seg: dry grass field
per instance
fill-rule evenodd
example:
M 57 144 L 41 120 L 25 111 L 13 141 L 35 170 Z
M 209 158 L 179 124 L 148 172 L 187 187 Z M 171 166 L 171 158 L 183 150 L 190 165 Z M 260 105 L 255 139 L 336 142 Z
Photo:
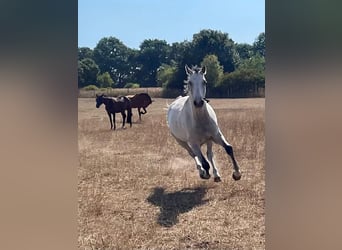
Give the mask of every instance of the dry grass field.
M 215 159 L 222 177 L 222 182 L 216 184 L 212 178 L 205 180 L 200 179 L 194 161 L 169 133 L 166 121 L 166 106 L 172 99 L 157 99 L 147 108 L 148 113 L 142 116 L 142 122 L 138 121 L 137 110 L 133 110 L 133 126 L 121 129 L 121 114 L 116 115 L 117 131 L 111 131 L 108 117 L 103 106 L 95 109 L 95 99 L 81 98 L 78 102 L 78 126 L 79 156 L 78 185 L 78 222 L 79 232 L 78 245 L 79 249 L 250 249 L 265 249 L 265 170 L 264 109 L 265 99 L 211 99 L 210 103 L 216 112 L 221 130 L 234 149 L 235 155 L 242 172 L 242 178 L 239 182 L 232 179 L 232 162 L 222 147 L 214 145 L 213 150 Z

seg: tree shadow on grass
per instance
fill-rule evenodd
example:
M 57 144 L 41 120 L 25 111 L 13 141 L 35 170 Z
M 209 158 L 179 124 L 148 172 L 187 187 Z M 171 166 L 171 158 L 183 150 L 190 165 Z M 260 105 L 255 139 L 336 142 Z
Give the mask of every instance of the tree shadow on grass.
M 200 186 L 195 188 L 186 188 L 179 191 L 174 192 L 170 193 L 166 193 L 164 188 L 160 187 L 156 187 L 153 192 L 147 199 L 148 202 L 156 206 L 160 207 L 160 213 L 157 220 L 158 224 L 165 227 L 171 227 L 178 223 L 178 218 L 179 214 L 187 212 L 191 210 L 196 207 L 203 205 L 209 201 L 203 199 L 207 191 L 205 186 Z

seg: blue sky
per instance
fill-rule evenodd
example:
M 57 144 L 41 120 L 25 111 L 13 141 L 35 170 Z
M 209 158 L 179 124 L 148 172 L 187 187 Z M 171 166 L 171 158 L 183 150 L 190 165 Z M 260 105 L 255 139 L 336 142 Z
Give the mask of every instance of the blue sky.
M 209 29 L 218 30 L 229 34 L 229 37 L 238 43 L 247 43 L 252 44 L 257 36 L 261 33 L 265 31 L 265 4 L 264 0 L 252 0 L 248 1 L 238 0 L 233 1 L 229 0 L 144 0 L 78 0 L 78 47 L 85 47 L 94 48 L 100 39 L 104 37 L 114 36 L 120 40 L 127 46 L 136 50 L 145 39 L 158 39 L 165 40 L 170 44 L 174 42 L 181 42 L 185 40 L 191 41 L 193 35 L 203 29 Z

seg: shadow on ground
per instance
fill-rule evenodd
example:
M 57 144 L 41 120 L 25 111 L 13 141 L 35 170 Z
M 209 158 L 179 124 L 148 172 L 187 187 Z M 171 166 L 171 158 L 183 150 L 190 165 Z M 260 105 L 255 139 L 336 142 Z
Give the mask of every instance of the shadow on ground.
M 147 199 L 148 202 L 156 206 L 160 207 L 160 213 L 157 220 L 158 224 L 165 227 L 171 227 L 177 223 L 179 214 L 187 212 L 191 210 L 196 207 L 203 205 L 209 201 L 203 199 L 206 193 L 206 187 L 201 186 L 194 188 L 186 188 L 176 192 L 166 193 L 164 188 L 158 187 L 154 188 L 153 192 Z

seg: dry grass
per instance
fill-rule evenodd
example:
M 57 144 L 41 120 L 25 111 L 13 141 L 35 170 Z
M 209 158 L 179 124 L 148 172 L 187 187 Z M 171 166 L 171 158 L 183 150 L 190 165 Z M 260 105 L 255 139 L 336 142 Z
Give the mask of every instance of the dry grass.
M 109 121 L 103 107 L 95 109 L 95 99 L 79 99 L 79 180 L 78 184 L 79 202 L 79 235 L 78 244 L 81 249 L 265 249 L 265 207 L 264 192 L 265 188 L 264 113 L 264 99 L 212 99 L 210 103 L 216 111 L 222 132 L 234 147 L 235 155 L 243 174 L 242 179 L 236 183 L 231 177 L 232 171 L 232 162 L 221 147 L 214 145 L 214 153 L 222 178 L 222 183 L 214 183 L 212 178 L 208 180 L 200 180 L 193 160 L 175 141 L 170 135 L 166 123 L 166 112 L 163 108 L 173 100 L 157 99 L 148 109 L 148 113 L 142 117 L 142 122 L 137 122 L 137 111 L 133 111 L 135 121 L 132 128 L 121 129 L 121 115 L 117 115 L 117 131 L 110 131 Z

